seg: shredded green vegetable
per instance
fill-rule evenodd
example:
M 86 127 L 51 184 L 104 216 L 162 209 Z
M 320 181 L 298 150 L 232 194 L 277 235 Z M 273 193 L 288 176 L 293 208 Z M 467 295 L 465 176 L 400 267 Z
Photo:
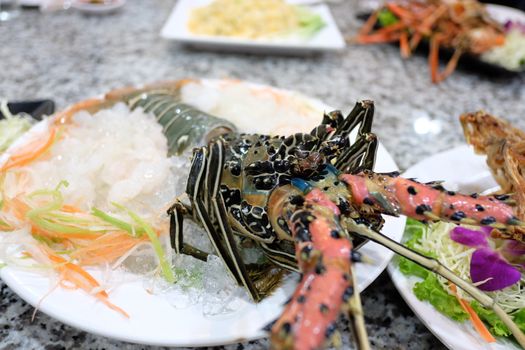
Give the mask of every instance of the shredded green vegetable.
M 106 213 L 95 207 L 93 207 L 91 213 L 94 216 L 124 231 L 128 232 L 131 236 L 136 237 L 141 237 L 145 231 L 141 227 L 136 228 L 132 225 L 120 219 L 110 215 Z
M 0 121 L 0 152 L 4 152 L 14 141 L 28 130 L 29 130 L 32 124 L 32 120 L 29 116 L 20 114 L 18 115 L 13 115 L 10 111 L 5 100 L 0 100 L 0 112 L 4 115 L 4 119 Z
M 398 22 L 399 22 L 399 20 L 392 12 L 387 9 L 382 9 L 378 14 L 378 22 L 381 27 L 387 27 Z
M 296 11 L 299 19 L 299 23 L 300 27 L 299 31 L 298 31 L 300 35 L 307 38 L 311 37 L 315 34 L 326 25 L 326 24 L 319 14 L 317 14 L 305 7 L 298 6 Z
M 151 226 L 139 216 L 128 209 L 122 205 L 113 202 L 112 204 L 119 209 L 127 212 L 129 216 L 133 219 L 138 226 L 142 228 L 148 237 L 159 260 L 159 265 L 163 276 L 168 282 L 173 283 L 175 282 L 175 277 L 170 264 L 167 260 L 164 253 L 162 246 L 155 232 Z
M 471 248 L 463 246 L 451 240 L 448 233 L 455 225 L 443 223 L 433 224 L 429 226 L 408 218 L 405 233 L 407 240 L 404 244 L 422 254 L 436 258 L 456 273 L 460 273 L 462 278 L 469 280 L 470 256 L 468 252 Z M 462 322 L 469 319 L 468 315 L 461 307 L 456 297 L 449 293 L 446 282 L 442 281 L 436 274 L 425 269 L 410 260 L 400 257 L 398 267 L 403 274 L 415 276 L 423 280 L 414 284 L 413 292 L 419 300 L 427 301 L 443 314 L 457 321 Z M 494 312 L 483 307 L 467 295 L 463 299 L 468 299 L 470 304 L 478 315 L 487 325 L 491 333 L 497 336 L 510 337 L 511 333 L 508 329 Z M 519 328 L 525 331 L 525 307 L 517 310 L 508 310 Z M 488 293 L 497 300 L 499 305 L 501 296 L 506 293 L 515 293 L 511 287 L 496 293 Z M 466 276 L 464 272 L 466 267 Z

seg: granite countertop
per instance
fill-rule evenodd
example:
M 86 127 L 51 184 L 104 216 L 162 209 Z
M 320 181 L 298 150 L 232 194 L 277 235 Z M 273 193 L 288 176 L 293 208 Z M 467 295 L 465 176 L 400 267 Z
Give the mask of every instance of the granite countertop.
M 17 20 L 0 24 L 0 96 L 10 99 L 53 98 L 60 109 L 74 102 L 122 86 L 168 79 L 179 79 L 187 77 L 236 78 L 296 90 L 348 111 L 357 99 L 369 98 L 376 101 L 375 131 L 402 169 L 432 154 L 464 143 L 457 118 L 463 112 L 481 109 L 505 117 L 525 129 L 525 75 L 513 78 L 482 75 L 463 67 L 441 85 L 431 85 L 425 56 L 417 55 L 407 61 L 401 61 L 397 47 L 385 45 L 364 47 L 350 46 L 344 52 L 303 57 L 264 56 L 193 51 L 160 38 L 159 31 L 175 2 L 170 0 L 131 1 L 121 11 L 109 16 L 86 16 L 73 11 L 43 14 L 35 10 L 24 10 Z M 85 333 L 56 321 L 40 312 L 32 322 L 33 308 L 20 299 L 0 281 L 0 349 L 48 349 L 71 348 L 141 349 L 149 347 L 128 344 Z M 379 349 L 444 349 L 442 345 L 413 314 L 394 288 L 387 273 L 383 273 L 362 295 L 368 329 L 373 347 Z M 354 34 L 361 23 L 354 16 L 357 0 L 330 5 L 343 34 Z M 229 350 L 267 348 L 267 340 L 223 347 Z M 348 329 L 344 325 L 344 338 L 348 338 Z

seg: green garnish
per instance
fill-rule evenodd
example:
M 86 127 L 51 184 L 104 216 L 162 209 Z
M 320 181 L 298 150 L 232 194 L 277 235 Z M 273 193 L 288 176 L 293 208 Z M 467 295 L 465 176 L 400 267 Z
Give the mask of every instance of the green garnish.
M 136 228 L 132 225 L 120 219 L 110 215 L 106 213 L 95 207 L 92 207 L 91 214 L 96 217 L 124 231 L 128 232 L 131 236 L 136 237 L 141 237 L 145 231 L 140 228 Z
M 4 119 L 0 121 L 0 152 L 4 152 L 14 141 L 28 130 L 29 130 L 32 124 L 32 120 L 29 116 L 20 114 L 18 115 L 13 115 L 10 111 L 5 100 L 1 100 L 0 103 L 0 110 L 4 117 Z
M 399 20 L 392 12 L 387 9 L 382 9 L 378 14 L 378 22 L 381 27 L 387 27 L 396 23 L 400 21 Z
M 298 6 L 296 11 L 298 16 L 300 29 L 298 31 L 299 35 L 307 38 L 311 37 L 315 34 L 326 25 L 326 24 L 320 15 L 317 14 L 305 7 Z
M 154 230 L 149 224 L 136 214 L 122 205 L 112 202 L 113 205 L 119 209 L 127 212 L 128 214 L 135 222 L 140 228 L 142 228 L 148 237 L 159 260 L 159 264 L 163 276 L 168 282 L 173 283 L 175 282 L 175 277 L 171 268 L 170 264 L 167 260 L 163 251 L 162 246 Z

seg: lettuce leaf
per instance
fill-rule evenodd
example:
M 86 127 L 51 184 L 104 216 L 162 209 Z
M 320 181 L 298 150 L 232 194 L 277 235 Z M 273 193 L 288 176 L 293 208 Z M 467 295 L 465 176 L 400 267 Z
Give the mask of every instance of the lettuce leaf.
M 455 320 L 461 322 L 465 321 L 469 319 L 469 315 L 461 306 L 455 296 L 449 294 L 439 282 L 434 273 L 428 273 L 428 276 L 421 282 L 416 283 L 413 290 L 416 297 L 420 300 L 430 302 L 438 311 Z

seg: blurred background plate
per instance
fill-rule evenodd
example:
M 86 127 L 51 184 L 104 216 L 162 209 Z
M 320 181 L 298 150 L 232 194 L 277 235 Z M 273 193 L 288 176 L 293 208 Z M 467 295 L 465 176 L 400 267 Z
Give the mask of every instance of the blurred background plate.
M 338 51 L 344 49 L 346 45 L 344 40 L 332 16 L 328 7 L 324 4 L 319 4 L 307 7 L 320 16 L 327 25 L 323 28 L 312 37 L 304 40 L 297 38 L 285 38 L 263 39 L 254 40 L 228 37 L 195 35 L 186 27 L 192 10 L 198 7 L 204 6 L 209 4 L 212 0 L 179 0 L 161 31 L 161 36 L 164 38 L 187 44 L 197 48 L 210 49 L 228 51 L 238 51 L 267 54 L 272 53 L 305 54 L 323 51 Z

